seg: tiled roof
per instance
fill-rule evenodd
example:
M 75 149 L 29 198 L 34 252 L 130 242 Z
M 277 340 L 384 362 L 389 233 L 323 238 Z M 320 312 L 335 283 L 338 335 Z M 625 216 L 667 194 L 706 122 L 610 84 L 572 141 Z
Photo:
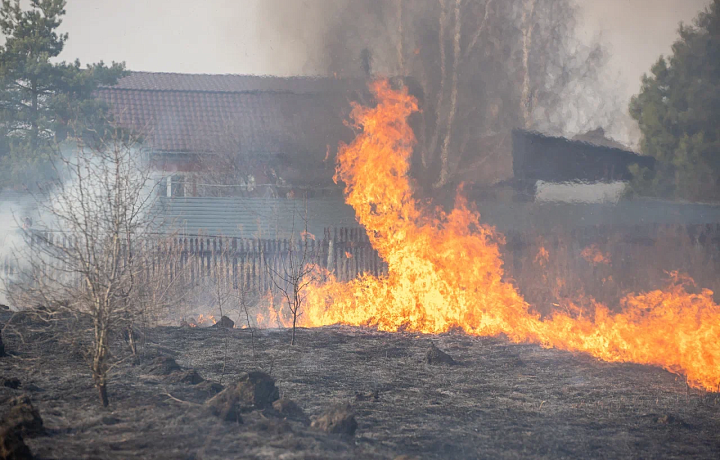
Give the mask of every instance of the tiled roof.
M 152 148 L 157 151 L 174 152 L 209 152 L 239 144 L 242 151 L 259 154 L 284 154 L 311 153 L 324 158 L 328 145 L 334 147 L 350 131 L 342 125 L 350 110 L 350 101 L 357 97 L 354 84 L 333 79 L 289 78 L 228 75 L 191 75 L 136 72 L 120 80 L 116 86 L 101 88 L 98 92 L 99 97 L 109 103 L 116 120 L 122 125 L 145 133 Z

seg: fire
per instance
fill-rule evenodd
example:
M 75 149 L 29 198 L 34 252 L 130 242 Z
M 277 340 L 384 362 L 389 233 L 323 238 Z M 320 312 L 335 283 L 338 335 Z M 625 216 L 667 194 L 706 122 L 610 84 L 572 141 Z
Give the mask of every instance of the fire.
M 540 266 L 544 266 L 549 260 L 549 253 L 546 248 L 541 246 L 538 251 L 538 252 L 535 257 L 534 262 Z
M 415 100 L 404 91 L 394 91 L 386 81 L 378 81 L 371 87 L 379 103 L 374 109 L 354 105 L 352 118 L 360 135 L 349 145 L 342 145 L 339 152 L 336 179 L 346 183 L 346 200 L 355 210 L 359 221 L 367 230 L 371 243 L 388 264 L 388 274 L 382 277 L 364 276 L 347 283 L 339 283 L 330 275 L 308 289 L 300 325 L 308 327 L 339 324 L 374 327 L 386 331 L 408 330 L 426 333 L 439 333 L 458 328 L 469 334 L 488 336 L 503 334 L 515 342 L 531 342 L 564 350 L 585 352 L 610 362 L 632 362 L 660 366 L 672 372 L 685 374 L 690 385 L 714 391 L 720 383 L 720 307 L 712 301 L 712 292 L 704 290 L 695 293 L 688 288 L 690 281 L 676 275 L 670 289 L 628 296 L 622 300 L 623 313 L 614 314 L 604 305 L 594 304 L 594 311 L 586 316 L 573 309 L 543 319 L 530 308 L 513 284 L 505 280 L 499 247 L 504 243 L 502 235 L 480 221 L 480 215 L 459 195 L 454 210 L 423 209 L 414 197 L 408 173 L 415 137 L 406 119 L 418 109 Z
M 195 321 L 194 322 L 194 326 L 191 322 L 191 326 L 194 327 L 198 326 L 203 327 L 216 324 L 217 322 L 213 315 L 208 315 L 206 316 L 202 314 L 201 313 Z
M 284 304 L 282 300 L 275 297 L 271 291 L 269 291 L 265 294 L 264 299 L 265 311 L 260 311 L 256 316 L 255 320 L 258 327 L 265 328 L 292 327 L 292 319 L 288 319 L 289 313 L 283 311 Z
M 606 265 L 610 264 L 610 256 L 605 254 L 594 244 L 591 245 L 586 247 L 581 253 L 581 255 L 586 261 L 595 266 L 603 264 Z

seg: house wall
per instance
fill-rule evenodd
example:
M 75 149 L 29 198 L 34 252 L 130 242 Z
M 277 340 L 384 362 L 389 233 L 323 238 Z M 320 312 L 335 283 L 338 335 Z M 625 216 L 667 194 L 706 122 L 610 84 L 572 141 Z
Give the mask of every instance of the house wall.
M 557 183 L 541 181 L 537 181 L 536 186 L 535 201 L 540 202 L 569 203 L 617 203 L 622 197 L 628 186 L 628 182 L 622 181 L 586 183 Z

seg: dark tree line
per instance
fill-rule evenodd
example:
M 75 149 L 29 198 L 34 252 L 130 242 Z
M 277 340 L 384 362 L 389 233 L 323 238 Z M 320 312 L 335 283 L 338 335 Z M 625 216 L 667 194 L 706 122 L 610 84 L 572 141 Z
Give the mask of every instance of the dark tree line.
M 638 121 L 642 134 L 641 148 L 644 154 L 651 155 L 659 160 L 660 166 L 654 171 L 636 171 L 635 191 L 642 194 L 666 197 L 677 197 L 694 201 L 717 201 L 720 197 L 720 0 L 713 0 L 709 7 L 698 15 L 693 25 L 680 25 L 679 37 L 672 47 L 672 55 L 667 58 L 661 57 L 651 69 L 651 74 L 643 77 L 641 92 L 631 100 L 630 115 Z

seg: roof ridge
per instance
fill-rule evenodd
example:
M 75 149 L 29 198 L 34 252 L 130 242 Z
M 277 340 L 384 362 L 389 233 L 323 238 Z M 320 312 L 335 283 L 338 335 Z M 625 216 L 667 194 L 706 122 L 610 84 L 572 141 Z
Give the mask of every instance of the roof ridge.
M 300 96 L 307 95 L 314 95 L 321 94 L 323 91 L 294 91 L 290 89 L 255 89 L 257 88 L 242 90 L 227 90 L 215 89 L 211 90 L 199 89 L 181 89 L 177 88 L 169 89 L 143 88 L 135 88 L 112 86 L 99 86 L 97 91 L 132 91 L 141 92 L 164 93 L 182 93 L 239 94 L 261 94 L 265 93 L 282 94 L 291 94 Z
M 157 72 L 135 71 L 127 74 L 112 85 L 101 85 L 101 89 L 108 88 L 153 91 L 166 91 L 208 93 L 246 93 L 255 91 L 259 92 L 280 93 L 306 93 L 310 94 L 342 92 L 347 89 L 365 87 L 364 79 L 340 78 L 325 76 L 298 75 L 294 76 L 223 74 L 188 74 L 168 72 Z
M 520 132 L 532 136 L 564 142 L 582 144 L 587 146 L 611 150 L 615 150 L 640 156 L 646 156 L 639 152 L 633 150 L 629 147 L 625 146 L 617 141 L 615 141 L 624 147 L 619 147 L 607 145 L 596 144 L 586 140 L 569 138 L 561 135 L 547 134 L 537 130 L 521 128 L 515 128 L 511 131 Z
M 296 78 L 319 79 L 332 79 L 340 81 L 347 80 L 358 80 L 358 78 L 337 78 L 333 76 L 325 75 L 294 75 L 286 76 L 267 74 L 250 74 L 228 73 L 192 73 L 176 72 L 158 71 L 160 72 L 152 71 L 132 71 L 131 69 L 130 74 L 141 74 L 164 75 L 191 76 L 213 76 L 222 77 L 226 76 L 231 77 L 247 77 L 266 78 L 287 79 Z

